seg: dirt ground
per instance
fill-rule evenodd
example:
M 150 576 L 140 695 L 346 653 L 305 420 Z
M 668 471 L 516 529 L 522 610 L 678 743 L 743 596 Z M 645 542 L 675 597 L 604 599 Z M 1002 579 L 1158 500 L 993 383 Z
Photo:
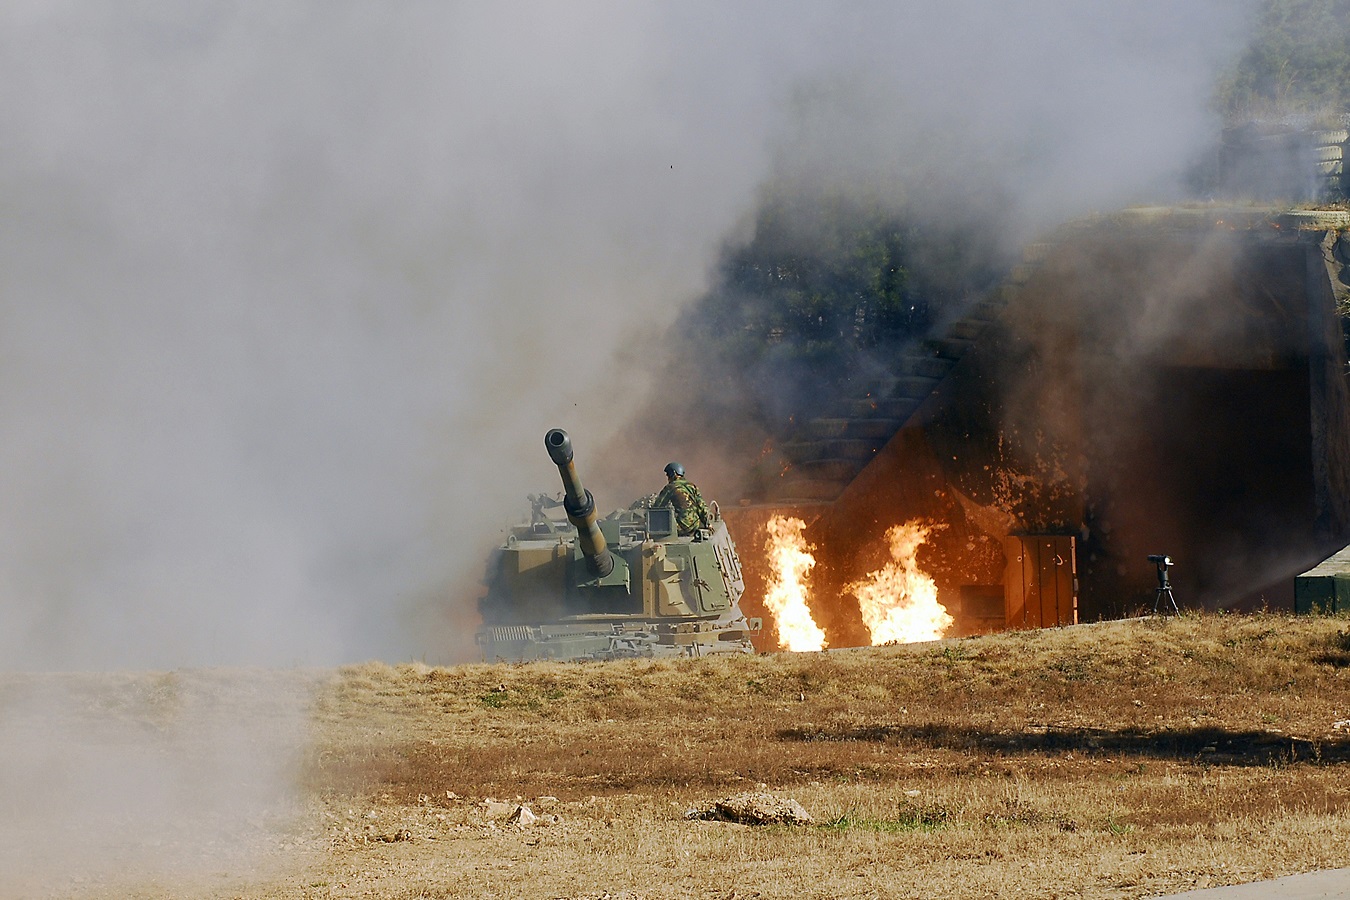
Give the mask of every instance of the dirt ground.
M 1190 615 L 865 650 L 694 660 L 440 668 L 370 664 L 333 671 L 193 671 L 141 674 L 0 676 L 0 897 L 137 897 L 356 898 L 1143 897 L 1345 865 L 1350 827 L 1350 629 L 1343 619 Z M 749 825 L 686 816 L 747 790 L 797 800 L 813 823 Z M 512 823 L 524 806 L 535 821 Z

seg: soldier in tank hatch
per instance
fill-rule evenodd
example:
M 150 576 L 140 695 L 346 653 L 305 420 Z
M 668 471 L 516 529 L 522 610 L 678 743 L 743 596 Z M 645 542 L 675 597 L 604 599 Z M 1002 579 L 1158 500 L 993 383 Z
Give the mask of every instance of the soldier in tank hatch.
M 679 536 L 693 535 L 701 528 L 711 528 L 711 515 L 696 485 L 686 479 L 683 465 L 677 462 L 669 462 L 664 469 L 668 482 L 650 505 L 657 508 L 665 506 L 674 507 Z
M 652 503 L 653 507 L 673 507 L 679 535 L 684 536 L 695 534 L 699 528 L 711 528 L 711 516 L 696 485 L 686 479 L 684 467 L 679 462 L 672 462 L 667 464 L 664 470 L 668 482 Z

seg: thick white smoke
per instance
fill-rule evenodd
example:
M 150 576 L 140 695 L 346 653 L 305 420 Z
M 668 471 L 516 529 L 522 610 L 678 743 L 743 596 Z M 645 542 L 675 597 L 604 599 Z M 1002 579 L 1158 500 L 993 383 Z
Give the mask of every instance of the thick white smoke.
M 663 328 L 703 283 L 718 246 L 753 205 L 757 186 L 777 167 L 808 178 L 863 179 L 888 192 L 915 183 L 998 188 L 1022 234 L 1071 215 L 1173 190 L 1177 175 L 1215 130 L 1204 108 L 1214 67 L 1239 41 L 1243 6 L 1226 2 L 688 3 L 43 2 L 0 8 L 0 668 L 102 668 L 455 657 L 466 652 L 464 608 L 498 529 L 523 512 L 523 494 L 554 486 L 540 436 L 554 424 L 571 429 L 580 453 L 599 447 L 645 390 Z M 651 448 L 654 483 L 664 454 Z

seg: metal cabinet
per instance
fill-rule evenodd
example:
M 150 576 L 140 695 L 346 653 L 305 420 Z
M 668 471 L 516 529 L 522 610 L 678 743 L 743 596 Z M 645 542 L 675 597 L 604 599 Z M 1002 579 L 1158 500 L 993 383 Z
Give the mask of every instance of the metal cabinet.
M 1007 564 L 1004 581 L 1006 620 L 1009 628 L 1036 628 L 1076 624 L 1078 620 L 1078 584 L 1076 566 L 1076 540 L 1072 535 L 1013 535 L 1003 539 Z

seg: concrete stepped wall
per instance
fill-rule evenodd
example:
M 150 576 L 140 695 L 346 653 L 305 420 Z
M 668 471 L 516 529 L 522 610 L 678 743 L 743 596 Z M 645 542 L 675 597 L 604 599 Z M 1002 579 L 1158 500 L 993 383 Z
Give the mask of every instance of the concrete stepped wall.
M 757 501 L 775 503 L 837 499 L 862 468 L 854 463 L 867 463 L 947 378 L 1017 291 L 1012 279 L 972 305 L 966 314 L 938 329 L 934 333 L 891 361 L 891 375 L 857 384 L 853 393 L 837 399 L 828 415 L 807 421 L 778 443 L 779 477 Z M 1032 261 L 1020 265 L 1015 281 L 1024 282 L 1033 267 Z M 1029 259 L 1043 259 L 1045 245 L 1032 245 L 1037 248 Z
M 1257 199 L 1269 202 L 1338 202 L 1350 195 L 1344 164 L 1348 136 L 1347 118 L 1342 116 L 1319 122 L 1253 122 L 1226 131 L 1214 163 L 1211 190 L 1221 196 Z

